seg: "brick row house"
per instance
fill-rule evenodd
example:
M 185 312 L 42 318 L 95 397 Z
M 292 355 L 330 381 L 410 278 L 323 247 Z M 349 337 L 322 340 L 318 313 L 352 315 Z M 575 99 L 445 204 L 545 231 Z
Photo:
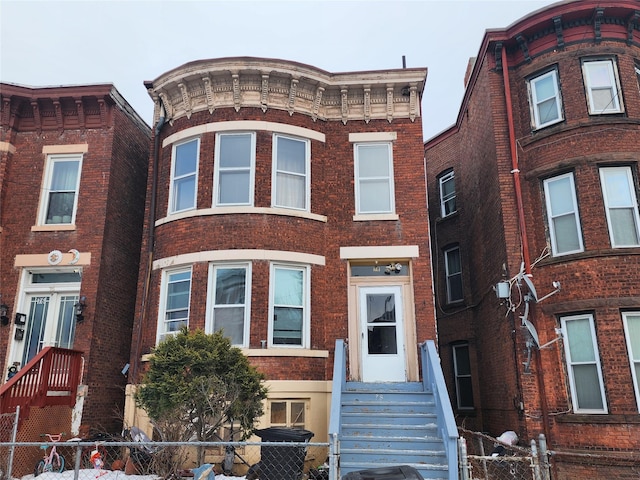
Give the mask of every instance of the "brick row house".
M 221 329 L 267 377 L 269 396 L 261 426 L 298 426 L 314 432 L 314 441 L 327 441 L 334 350 L 337 338 L 348 342 L 352 378 L 368 381 L 418 381 L 418 342 L 435 337 L 423 154 L 421 101 L 427 70 L 419 68 L 333 74 L 298 62 L 242 57 L 194 61 L 170 71 L 145 84 L 155 104 L 153 150 L 149 174 L 138 295 L 132 343 L 129 395 L 133 393 L 155 344 L 185 326 L 210 333 Z M 144 424 L 144 417 L 128 396 L 130 423 Z M 397 322 L 374 328 L 371 323 L 394 310 Z M 363 340 L 369 330 L 380 336 L 369 344 Z M 381 359 L 377 347 L 395 351 Z
M 458 425 L 496 435 L 511 429 L 527 440 L 544 433 L 554 454 L 555 478 L 636 478 L 640 438 L 640 222 L 638 207 L 638 163 L 640 159 L 640 10 L 637 1 L 563 1 L 524 17 L 505 29 L 487 31 L 466 75 L 466 89 L 456 124 L 425 142 L 439 349 Z
M 14 410 L 16 402 L 22 404 L 21 438 L 33 441 L 43 432 L 79 432 L 82 426 L 111 431 L 121 427 L 126 377 L 120 372 L 129 361 L 151 132 L 149 128 L 111 84 L 35 88 L 4 83 L 0 87 L 0 286 L 2 317 L 0 325 L 0 361 L 3 386 L 0 402 L 3 412 Z M 66 384 L 47 385 L 46 399 L 33 389 L 44 379 L 45 364 L 37 363 L 26 373 L 27 365 L 45 355 L 42 361 L 49 365 L 51 348 L 76 352 L 84 359 L 77 364 L 81 377 L 79 389 L 76 377 Z M 52 401 L 68 396 L 67 407 L 51 406 Z M 56 364 L 52 377 L 62 378 L 63 364 Z M 10 389 L 21 376 L 23 394 Z M 36 405 L 48 408 L 30 408 Z

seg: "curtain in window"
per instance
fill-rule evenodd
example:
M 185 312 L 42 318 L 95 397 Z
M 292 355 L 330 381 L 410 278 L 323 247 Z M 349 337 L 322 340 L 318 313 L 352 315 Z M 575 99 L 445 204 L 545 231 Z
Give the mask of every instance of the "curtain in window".
M 71 222 L 74 208 L 79 166 L 79 160 L 74 160 L 70 161 L 55 161 L 53 164 L 50 187 L 48 208 L 46 218 L 46 223 L 60 224 L 63 223 L 67 224 Z
M 358 171 L 359 193 L 359 213 L 386 213 L 392 211 L 391 202 L 391 186 L 390 182 L 391 178 L 389 148 L 385 143 L 378 145 L 362 145 L 358 146 Z
M 251 164 L 252 153 L 251 148 L 252 138 L 251 134 L 244 134 L 240 135 L 234 134 L 232 135 L 220 135 L 219 160 L 218 200 L 219 204 L 246 204 L 251 203 L 250 194 Z
M 302 209 L 306 209 L 306 185 L 307 181 L 306 176 L 306 144 L 305 142 L 284 137 L 276 137 L 276 196 L 275 203 L 278 206 Z

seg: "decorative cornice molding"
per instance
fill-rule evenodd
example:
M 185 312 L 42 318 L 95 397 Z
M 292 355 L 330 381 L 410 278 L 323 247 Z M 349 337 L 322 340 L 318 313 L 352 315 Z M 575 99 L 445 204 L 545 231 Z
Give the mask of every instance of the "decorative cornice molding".
M 264 113 L 269 109 L 286 110 L 291 116 L 295 113 L 307 115 L 314 119 L 340 121 L 345 124 L 349 121 L 358 120 L 367 122 L 377 119 L 385 119 L 390 122 L 401 117 L 413 120 L 421 116 L 420 101 L 427 75 L 427 68 L 418 68 L 342 73 L 331 73 L 310 66 L 288 61 L 247 57 L 238 57 L 197 61 L 181 66 L 162 75 L 152 82 L 147 82 L 148 92 L 155 104 L 154 124 L 159 119 L 161 105 L 165 112 L 165 118 L 171 123 L 182 117 L 190 118 L 193 113 L 204 111 L 211 113 L 218 108 L 233 108 L 237 111 L 246 107 L 260 108 Z

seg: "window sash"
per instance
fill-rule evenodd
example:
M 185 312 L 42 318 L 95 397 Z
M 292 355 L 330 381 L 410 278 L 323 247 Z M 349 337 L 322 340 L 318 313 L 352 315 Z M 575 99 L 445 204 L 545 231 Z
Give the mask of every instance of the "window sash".
M 82 155 L 49 155 L 47 162 L 47 173 L 45 183 L 44 205 L 41 214 L 41 224 L 75 224 L 82 159 Z
M 632 174 L 630 167 L 607 167 L 600 169 L 600 175 L 606 214 L 611 244 L 613 248 L 640 246 L 640 219 Z
M 472 382 L 469 349 L 468 345 L 453 345 L 453 351 L 454 369 L 457 405 L 457 409 L 474 409 Z
M 306 267 L 283 266 L 273 265 L 272 269 L 271 282 L 271 291 L 269 337 L 269 345 L 273 346 L 306 348 L 309 340 L 308 315 L 307 306 L 310 292 L 308 282 L 308 272 Z
M 463 294 L 462 275 L 460 251 L 459 247 L 455 247 L 444 251 L 446 281 L 446 285 L 447 303 L 450 303 L 463 300 Z
M 308 401 L 300 399 L 302 400 L 277 399 L 269 402 L 270 417 L 270 426 L 293 428 L 299 428 L 304 429 L 306 424 L 305 423 L 306 411 L 308 407 Z
M 455 212 L 456 210 L 456 199 L 455 180 L 454 171 L 451 171 L 439 178 L 441 209 L 441 216 L 445 217 Z
M 164 272 L 164 283 L 162 288 L 163 306 L 161 310 L 160 315 L 158 338 L 158 342 L 161 341 L 169 335 L 174 335 L 178 333 L 182 327 L 188 326 L 190 307 L 191 281 L 191 269 Z
M 250 300 L 250 269 L 248 265 L 212 265 L 211 279 L 212 293 L 210 314 L 211 318 L 209 322 L 212 326 L 207 331 L 215 331 L 223 330 L 225 336 L 230 339 L 233 346 L 248 347 Z
M 356 209 L 358 214 L 379 214 L 395 212 L 392 149 L 390 143 L 370 143 L 368 144 L 355 144 L 355 179 Z
M 583 69 L 590 114 L 596 114 L 619 113 L 622 109 L 619 92 L 620 90 L 617 78 L 616 70 L 612 59 L 604 60 L 583 61 Z
M 273 206 L 277 207 L 304 210 L 308 211 L 310 202 L 310 154 L 309 141 L 275 134 L 273 138 L 273 157 L 274 173 L 272 197 Z
M 530 91 L 534 123 L 534 127 L 540 128 L 562 121 L 561 100 L 556 69 L 548 72 L 535 78 L 530 81 Z
M 544 185 L 549 231 L 553 256 L 559 256 L 583 251 L 583 244 L 573 174 L 569 173 L 545 180 Z
M 195 208 L 196 206 L 197 184 L 197 175 L 199 159 L 199 148 L 200 140 L 197 138 L 173 146 L 170 197 L 170 213 L 174 213 Z
M 563 333 L 563 340 L 573 406 L 576 413 L 607 413 L 607 405 L 604 390 L 604 386 L 593 318 L 592 314 L 571 316 L 561 318 Z
M 249 132 L 247 133 L 232 133 L 218 134 L 216 138 L 215 186 L 215 206 L 242 205 L 253 205 L 254 198 L 255 166 L 255 133 Z
M 637 408 L 640 412 L 640 312 L 624 312 L 622 314 L 628 353 L 633 382 Z

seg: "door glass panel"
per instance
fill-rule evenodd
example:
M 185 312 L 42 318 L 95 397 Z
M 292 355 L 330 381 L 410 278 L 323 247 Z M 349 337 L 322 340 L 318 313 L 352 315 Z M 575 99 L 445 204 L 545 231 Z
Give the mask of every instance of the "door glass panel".
M 395 301 L 394 295 L 376 294 L 368 294 L 366 298 L 368 351 L 369 354 L 396 354 L 397 352 Z
M 74 313 L 74 305 L 78 300 L 78 296 L 62 296 L 58 313 L 58 321 L 55 344 L 57 347 L 69 349 L 73 347 L 76 321 Z
M 44 337 L 47 316 L 49 307 L 50 296 L 35 296 L 30 299 L 29 313 L 27 321 L 27 331 L 25 337 L 25 346 L 22 361 L 22 367 L 41 350 Z

